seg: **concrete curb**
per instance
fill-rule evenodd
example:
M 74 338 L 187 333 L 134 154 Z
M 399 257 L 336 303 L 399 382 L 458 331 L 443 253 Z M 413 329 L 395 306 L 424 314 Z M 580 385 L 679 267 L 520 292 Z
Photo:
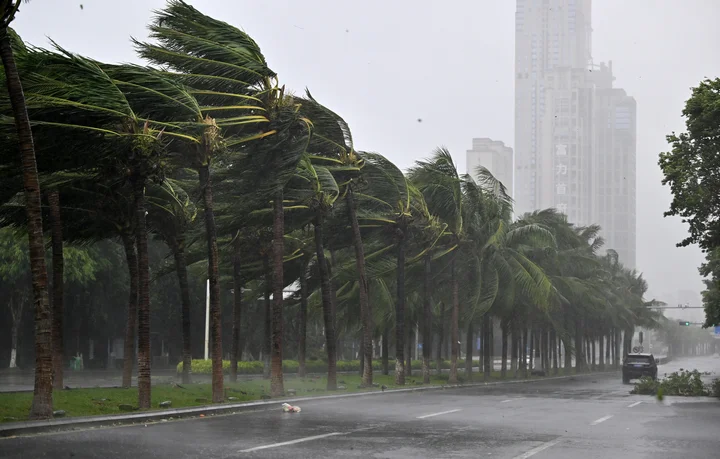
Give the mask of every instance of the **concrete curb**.
M 197 407 L 172 409 L 129 414 L 122 414 L 106 416 L 93 416 L 47 420 L 43 421 L 30 421 L 7 423 L 0 424 L 0 438 L 5 438 L 44 433 L 53 433 L 98 428 L 160 422 L 165 420 L 231 414 L 249 411 L 257 411 L 280 410 L 279 403 L 286 402 L 292 404 L 307 402 L 368 396 L 441 390 L 519 384 L 607 375 L 617 373 L 617 371 L 607 371 L 575 375 L 546 377 L 542 378 L 450 385 L 436 385 L 368 392 L 361 392 L 311 397 L 289 398 L 279 398 L 272 401 L 261 401 L 231 404 L 213 405 Z

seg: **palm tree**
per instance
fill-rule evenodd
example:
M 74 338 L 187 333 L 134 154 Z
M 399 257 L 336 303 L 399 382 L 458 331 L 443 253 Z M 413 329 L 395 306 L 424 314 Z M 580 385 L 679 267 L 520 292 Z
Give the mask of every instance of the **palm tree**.
M 423 194 L 429 210 L 432 214 L 437 216 L 447 227 L 448 239 L 446 243 L 451 254 L 450 273 L 451 302 L 452 306 L 450 323 L 451 355 L 451 363 L 449 377 L 449 383 L 454 384 L 458 383 L 457 362 L 459 351 L 459 333 L 458 324 L 460 309 L 457 247 L 464 241 L 463 222 L 463 204 L 462 181 L 448 150 L 444 148 L 437 148 L 429 160 L 416 161 L 416 165 L 410 170 L 409 175 L 410 180 Z
M 217 246 L 217 230 L 214 222 L 210 163 L 221 147 L 245 151 L 261 172 L 257 179 L 273 197 L 273 258 L 272 361 L 271 392 L 278 395 L 284 392 L 282 373 L 283 247 L 284 226 L 283 187 L 291 176 L 309 140 L 310 122 L 298 114 L 299 108 L 292 97 L 286 96 L 284 88 L 278 85 L 276 75 L 267 65 L 259 47 L 248 35 L 236 28 L 207 16 L 181 0 L 170 0 L 166 8 L 158 13 L 150 29 L 157 45 L 136 42 L 141 56 L 154 63 L 173 70 L 172 77 L 188 85 L 201 104 L 207 124 L 215 128 L 207 132 L 193 162 L 199 173 L 203 198 L 208 242 L 211 315 L 213 323 L 213 402 L 222 402 L 222 352 L 220 336 L 220 313 Z
M 150 229 L 157 232 L 171 250 L 175 264 L 175 270 L 180 290 L 181 310 L 182 348 L 182 381 L 185 385 L 190 382 L 190 375 L 192 366 L 191 329 L 190 309 L 191 305 L 187 266 L 187 231 L 196 219 L 196 209 L 188 195 L 182 188 L 182 184 L 174 180 L 168 180 L 161 184 L 149 187 L 148 192 L 149 210 L 148 217 Z
M 164 122 L 177 116 L 187 115 L 187 103 L 193 100 L 180 86 L 149 70 L 131 66 L 108 66 L 70 53 L 57 46 L 58 53 L 35 49 L 28 59 L 28 67 L 35 70 L 29 73 L 28 107 L 32 110 L 34 124 L 49 143 L 50 133 L 60 131 L 72 131 L 77 138 L 85 142 L 80 151 L 94 159 L 83 168 L 110 184 L 109 188 L 118 191 L 123 190 L 133 201 L 134 222 L 132 227 L 137 258 L 138 278 L 138 382 L 139 404 L 141 408 L 150 408 L 149 269 L 148 262 L 145 188 L 149 179 L 163 179 L 159 159 L 164 155 L 166 138 L 194 142 L 195 138 L 180 132 L 179 126 Z M 97 150 L 93 149 L 99 138 L 103 147 Z M 67 152 L 68 146 L 62 145 L 63 151 Z
M 306 96 L 302 101 L 302 112 L 313 122 L 313 136 L 309 147 L 309 151 L 330 162 L 329 168 L 336 177 L 346 199 L 341 203 L 345 207 L 336 213 L 340 215 L 346 215 L 352 237 L 352 244 L 355 255 L 355 264 L 357 272 L 358 296 L 361 324 L 361 347 L 362 377 L 361 385 L 368 387 L 373 383 L 373 370 L 372 366 L 373 350 L 372 341 L 373 337 L 372 308 L 369 299 L 369 279 L 367 274 L 365 248 L 363 242 L 358 215 L 358 204 L 355 193 L 361 192 L 366 184 L 362 173 L 365 162 L 363 157 L 354 150 L 352 134 L 347 122 L 336 113 L 316 101 L 307 90 Z
M 52 414 L 52 350 L 51 311 L 49 305 L 47 272 L 44 255 L 44 244 L 41 205 L 41 197 L 32 132 L 24 97 L 23 89 L 14 55 L 12 33 L 10 25 L 19 9 L 22 0 L 3 0 L 0 4 L 0 56 L 3 64 L 5 80 L 14 117 L 20 151 L 28 227 L 29 247 L 33 289 L 35 324 L 35 347 L 36 359 L 34 393 L 30 414 L 31 419 L 49 418 Z

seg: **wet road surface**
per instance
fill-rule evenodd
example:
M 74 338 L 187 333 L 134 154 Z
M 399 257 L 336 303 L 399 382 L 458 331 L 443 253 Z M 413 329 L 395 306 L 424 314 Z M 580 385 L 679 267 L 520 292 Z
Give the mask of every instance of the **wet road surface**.
M 0 458 L 157 458 L 162 459 L 209 458 L 477 458 L 484 457 L 518 459 L 665 458 L 702 459 L 720 457 L 720 401 L 708 398 L 667 398 L 662 403 L 649 396 L 629 395 L 630 386 L 623 385 L 618 374 L 531 383 L 305 402 L 300 413 L 284 413 L 278 410 L 136 426 L 0 440 Z M 720 378 L 720 358 L 704 357 L 660 366 L 660 374 L 684 368 L 715 372 Z

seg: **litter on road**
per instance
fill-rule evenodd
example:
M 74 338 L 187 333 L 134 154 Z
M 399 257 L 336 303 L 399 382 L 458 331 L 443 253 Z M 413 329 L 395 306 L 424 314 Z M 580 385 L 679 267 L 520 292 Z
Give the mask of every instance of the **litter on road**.
M 299 413 L 301 410 L 302 409 L 298 406 L 293 406 L 287 403 L 283 403 L 282 406 L 284 412 L 294 412 Z

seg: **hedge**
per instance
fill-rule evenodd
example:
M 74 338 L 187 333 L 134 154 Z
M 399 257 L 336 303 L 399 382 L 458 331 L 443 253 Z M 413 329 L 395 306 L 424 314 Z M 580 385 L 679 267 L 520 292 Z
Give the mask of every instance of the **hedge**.
M 238 364 L 238 374 L 263 374 L 263 361 L 240 361 Z M 212 371 L 212 360 L 192 360 L 192 373 L 198 375 L 210 375 Z M 351 372 L 360 370 L 360 360 L 341 360 L 336 362 L 336 368 L 338 372 Z M 327 363 L 319 360 L 308 360 L 306 363 L 306 373 L 327 373 Z M 295 360 L 283 360 L 283 373 L 297 373 L 299 369 L 299 362 Z M 223 359 L 223 374 L 230 374 L 230 361 Z M 382 361 L 376 358 L 373 362 L 373 369 L 377 371 L 381 371 L 382 365 Z M 418 369 L 422 367 L 422 361 L 418 360 L 412 360 L 412 369 Z M 442 360 L 442 369 L 450 369 L 450 363 L 448 360 Z M 177 366 L 177 372 L 181 373 L 184 365 L 181 361 Z M 458 359 L 458 367 L 464 367 L 464 359 Z M 394 359 L 391 359 L 389 366 L 392 371 L 394 368 Z M 432 360 L 432 368 L 435 369 L 436 365 L 436 361 Z

